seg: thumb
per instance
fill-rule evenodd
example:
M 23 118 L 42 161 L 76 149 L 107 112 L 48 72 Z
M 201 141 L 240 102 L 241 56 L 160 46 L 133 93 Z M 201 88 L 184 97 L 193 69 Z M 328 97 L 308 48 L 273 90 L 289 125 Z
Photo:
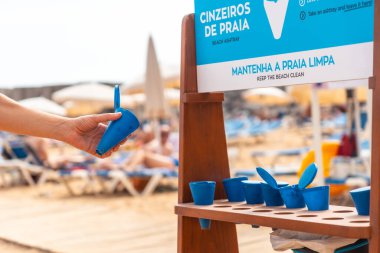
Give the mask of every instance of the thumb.
M 91 116 L 93 121 L 97 122 L 95 123 L 100 123 L 105 122 L 112 121 L 116 120 L 120 118 L 122 114 L 119 112 L 117 113 L 108 113 L 95 115 Z

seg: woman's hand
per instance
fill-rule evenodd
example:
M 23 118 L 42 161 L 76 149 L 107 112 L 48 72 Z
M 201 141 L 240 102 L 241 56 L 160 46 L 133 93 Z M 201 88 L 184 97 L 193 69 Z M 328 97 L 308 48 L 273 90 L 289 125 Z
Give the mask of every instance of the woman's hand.
M 99 157 L 96 153 L 96 148 L 107 127 L 105 123 L 119 119 L 121 117 L 121 113 L 113 113 L 94 115 L 84 116 L 76 118 L 68 118 L 33 110 L 23 106 L 11 99 L 0 93 L 0 113 L 1 117 L 0 124 L 0 130 L 22 135 L 27 135 L 58 140 L 63 141 L 77 148 Z M 126 139 L 102 157 L 103 158 L 111 155 L 112 151 L 116 151 L 126 140 Z
M 83 116 L 77 118 L 69 119 L 63 127 L 65 128 L 65 136 L 62 140 L 75 147 L 98 157 L 104 158 L 110 156 L 112 152 L 118 150 L 119 148 L 126 140 L 123 141 L 118 145 L 108 152 L 102 156 L 96 155 L 96 148 L 102 137 L 107 127 L 106 122 L 113 121 L 118 119 L 121 117 L 121 113 L 108 113 L 104 114 Z

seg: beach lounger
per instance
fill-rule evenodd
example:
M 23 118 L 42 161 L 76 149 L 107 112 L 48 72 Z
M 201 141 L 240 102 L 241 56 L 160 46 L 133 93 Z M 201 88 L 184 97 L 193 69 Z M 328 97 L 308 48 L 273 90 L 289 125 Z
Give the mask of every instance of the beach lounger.
M 254 177 L 257 175 L 256 170 L 257 169 L 247 169 L 243 170 L 237 170 L 233 172 L 233 175 L 236 177 L 244 177 L 244 176 L 249 178 Z
M 13 178 L 16 172 L 19 175 L 24 179 L 25 179 L 25 175 L 24 177 L 21 171 L 26 169 L 29 167 L 30 169 L 30 166 L 26 163 L 19 160 L 4 160 L 0 157 L 0 175 L 2 182 L 1 186 L 9 186 L 13 183 L 8 183 L 6 179 L 6 174 L 11 175 Z M 33 181 L 31 178 L 29 179 Z
M 133 196 L 146 196 L 152 194 L 157 187 L 160 183 L 163 178 L 177 178 L 178 174 L 177 170 L 168 169 L 164 168 L 152 168 L 150 169 L 144 168 L 138 170 L 129 172 L 121 170 L 97 170 L 96 173 L 97 176 L 103 178 L 111 178 L 111 183 L 109 189 L 110 192 L 115 192 L 118 185 L 120 184 Z M 149 179 L 148 182 L 142 191 L 143 192 L 138 192 L 135 188 L 132 182 L 132 178 L 145 178 Z
M 28 185 L 33 186 L 37 184 L 33 177 L 34 176 L 40 176 L 43 172 L 43 167 L 35 164 L 34 165 L 32 161 L 34 158 L 28 154 L 28 150 L 24 142 L 18 139 L 11 140 L 3 140 L 3 144 L 5 152 L 10 160 L 6 160 L 8 164 L 4 164 L 5 166 L 12 165 L 16 167 L 20 172 L 23 178 L 27 183 Z
M 275 175 L 292 175 L 297 174 L 298 169 L 297 165 L 296 167 L 282 166 L 277 165 L 278 160 L 282 157 L 300 157 L 305 154 L 309 151 L 309 148 L 305 147 L 304 148 L 284 149 L 280 150 L 258 151 L 252 151 L 251 156 L 257 166 L 263 166 L 263 164 L 260 160 L 260 158 L 265 157 L 272 157 L 272 158 L 269 165 Z
M 48 167 L 46 167 L 33 149 L 33 148 L 25 144 L 25 142 L 19 139 L 15 139 L 11 140 L 4 140 L 4 146 L 7 152 L 11 157 L 14 161 L 12 162 L 17 166 L 26 182 L 31 186 L 41 186 L 49 180 L 57 181 L 63 184 L 66 188 L 70 195 L 76 195 L 69 183 L 69 179 L 75 178 L 79 178 L 85 181 L 85 185 L 79 194 L 82 194 L 88 187 L 92 182 L 88 171 L 84 169 L 80 170 L 54 170 Z M 38 180 L 35 180 L 34 177 L 38 177 Z
M 258 136 L 263 135 L 267 133 L 275 130 L 281 127 L 282 125 L 282 120 L 273 120 L 275 121 L 270 121 L 268 122 L 264 121 L 257 124 L 257 123 L 252 125 L 249 130 L 249 134 L 252 136 Z

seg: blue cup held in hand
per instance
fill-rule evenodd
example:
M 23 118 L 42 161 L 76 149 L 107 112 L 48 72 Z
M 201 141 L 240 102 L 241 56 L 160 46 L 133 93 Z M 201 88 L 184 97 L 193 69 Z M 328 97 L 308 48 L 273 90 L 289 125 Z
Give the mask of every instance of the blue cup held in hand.
M 213 181 L 200 181 L 198 182 L 191 182 L 189 183 L 191 192 L 194 202 L 195 205 L 211 205 L 213 204 L 215 191 L 216 183 Z M 200 218 L 199 221 L 202 230 L 206 230 L 210 229 L 211 223 L 212 222 L 208 219 L 204 219 Z
M 97 147 L 96 152 L 98 155 L 102 156 L 122 141 L 140 127 L 140 123 L 135 115 L 131 112 L 127 110 L 120 107 L 120 94 L 119 87 L 117 84 L 115 87 L 114 101 L 115 113 L 119 112 L 123 115 L 118 119 L 114 121 L 110 122 Z

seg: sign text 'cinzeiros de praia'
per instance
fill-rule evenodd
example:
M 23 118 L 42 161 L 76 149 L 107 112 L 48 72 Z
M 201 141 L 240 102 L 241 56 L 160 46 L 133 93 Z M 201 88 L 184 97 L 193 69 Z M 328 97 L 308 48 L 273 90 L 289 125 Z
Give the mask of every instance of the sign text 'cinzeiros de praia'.
M 232 0 L 195 0 L 196 45 L 197 53 L 198 87 L 201 92 L 230 90 L 270 86 L 278 86 L 302 83 L 333 81 L 368 78 L 373 74 L 373 50 L 374 0 L 254 0 L 250 1 Z

